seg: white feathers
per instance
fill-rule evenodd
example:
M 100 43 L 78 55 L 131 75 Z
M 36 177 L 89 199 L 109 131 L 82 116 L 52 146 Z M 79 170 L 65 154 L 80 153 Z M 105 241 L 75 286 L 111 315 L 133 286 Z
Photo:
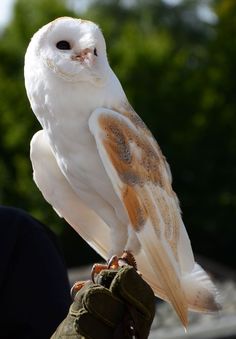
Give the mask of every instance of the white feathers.
M 209 313 L 210 312 L 215 312 L 221 308 L 220 301 L 220 297 L 218 292 L 215 286 L 214 286 L 206 272 L 196 263 L 195 264 L 193 269 L 190 273 L 183 275 L 182 280 L 183 287 L 186 292 L 186 296 L 190 309 L 194 311 Z
M 80 200 L 78 196 L 73 190 L 62 173 L 51 150 L 46 133 L 42 129 L 33 136 L 31 143 L 31 152 L 30 156 L 33 168 L 33 177 L 35 182 L 41 191 L 44 197 L 54 208 L 60 217 L 64 217 L 71 226 L 89 243 L 91 247 L 101 255 L 104 259 L 108 259 L 109 239 L 109 228 L 99 217 Z
M 206 273 L 195 263 L 189 239 L 181 218 L 178 200 L 171 186 L 171 173 L 165 158 L 155 140 L 145 125 L 129 104 L 119 81 L 111 70 L 107 60 L 105 41 L 98 26 L 88 21 L 70 18 L 60 18 L 40 29 L 34 36 L 28 48 L 25 59 L 25 83 L 31 106 L 43 129 L 34 136 L 31 143 L 31 159 L 34 171 L 34 179 L 44 197 L 97 252 L 106 259 L 111 254 L 121 255 L 124 249 L 129 249 L 135 253 L 139 269 L 156 294 L 172 304 L 186 328 L 188 320 L 187 309 L 205 312 L 219 310 L 216 290 Z

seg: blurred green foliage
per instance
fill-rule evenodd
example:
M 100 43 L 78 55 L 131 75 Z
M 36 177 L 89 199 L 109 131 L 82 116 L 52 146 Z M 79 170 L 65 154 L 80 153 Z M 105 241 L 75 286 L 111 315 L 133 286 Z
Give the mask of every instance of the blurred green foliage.
M 33 182 L 31 166 L 29 158 L 29 145 L 31 137 L 40 127 L 29 106 L 24 87 L 23 72 L 24 54 L 31 36 L 38 28 L 57 17 L 68 15 L 84 17 L 98 23 L 105 35 L 110 63 L 120 80 L 132 105 L 151 129 L 170 163 L 174 179 L 174 188 L 180 199 L 183 212 L 183 217 L 195 251 L 229 264 L 233 265 L 235 261 L 234 242 L 236 238 L 236 228 L 234 224 L 236 217 L 236 84 L 236 2 L 232 0 L 211 2 L 214 15 L 212 22 L 203 21 L 199 15 L 199 9 L 205 2 L 184 0 L 178 6 L 170 6 L 159 0 L 139 0 L 132 6 L 124 6 L 121 1 L 113 0 L 92 1 L 85 13 L 73 13 L 63 0 L 35 0 L 30 2 L 26 0 L 18 0 L 15 5 L 13 18 L 0 37 L 0 118 L 0 198 L 2 204 L 18 206 L 25 209 L 59 233 L 65 248 L 69 265 L 85 263 L 93 252 L 83 247 L 83 256 L 80 247 L 84 246 L 79 238 L 58 218 L 50 206 L 46 203 Z

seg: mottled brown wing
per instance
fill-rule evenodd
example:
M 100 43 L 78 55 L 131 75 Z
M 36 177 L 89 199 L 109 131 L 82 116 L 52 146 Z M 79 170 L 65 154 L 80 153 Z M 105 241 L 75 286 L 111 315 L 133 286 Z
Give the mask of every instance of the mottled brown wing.
M 150 266 L 160 283 L 168 299 L 178 314 L 183 324 L 187 327 L 187 303 L 181 283 L 181 270 L 178 253 L 178 247 L 181 219 L 177 198 L 171 187 L 171 178 L 166 161 L 153 137 L 139 117 L 132 111 L 128 112 L 116 111 L 105 109 L 97 109 L 92 115 L 89 122 L 90 129 L 95 138 L 99 154 L 109 177 L 117 194 L 122 202 L 128 214 L 131 225 L 136 232 Z

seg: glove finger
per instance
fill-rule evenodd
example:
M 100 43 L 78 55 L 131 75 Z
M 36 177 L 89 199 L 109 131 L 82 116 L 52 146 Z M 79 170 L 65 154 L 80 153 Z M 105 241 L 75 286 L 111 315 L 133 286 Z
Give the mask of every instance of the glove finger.
M 113 338 L 113 335 L 114 329 L 95 317 L 86 310 L 85 309 L 81 309 L 76 318 L 74 324 L 77 333 L 83 336 L 87 339 L 109 339 Z
M 119 322 L 120 322 L 124 315 L 125 306 L 123 301 L 112 295 L 112 293 L 107 289 L 101 286 L 93 285 L 86 290 L 88 291 L 84 294 L 83 301 L 83 305 L 86 310 L 91 314 L 98 319 L 102 321 L 110 327 L 115 328 Z
M 111 284 L 110 289 L 113 294 L 119 298 L 121 298 L 126 301 L 136 309 L 148 320 L 152 321 L 155 314 L 155 297 L 153 292 L 149 285 L 143 280 L 133 267 L 129 266 L 125 266 L 120 269 L 117 273 Z
M 108 269 L 104 269 L 106 270 L 102 270 L 95 278 L 95 281 L 96 283 L 101 285 L 109 289 L 112 282 L 116 275 L 118 271 L 119 270 Z
M 77 316 L 78 313 L 83 306 L 83 300 L 84 296 L 87 292 L 88 289 L 94 286 L 98 286 L 99 285 L 94 285 L 92 281 L 89 281 L 77 292 L 74 298 L 74 301 L 70 307 L 69 313 L 74 316 Z
M 129 266 L 125 266 L 119 270 L 116 276 L 112 282 L 110 288 L 113 294 L 120 297 L 124 300 L 127 306 L 129 315 L 133 322 L 133 328 L 135 333 L 135 337 L 142 339 L 148 338 L 149 333 L 150 329 L 155 313 L 155 297 L 153 292 L 149 285 L 144 281 L 134 268 Z

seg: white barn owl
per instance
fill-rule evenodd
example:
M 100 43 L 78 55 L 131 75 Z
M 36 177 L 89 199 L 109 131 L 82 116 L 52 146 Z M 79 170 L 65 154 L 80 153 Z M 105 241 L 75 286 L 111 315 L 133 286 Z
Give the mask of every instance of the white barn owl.
M 131 107 L 119 81 L 111 69 L 107 59 L 105 40 L 98 26 L 91 21 L 62 17 L 42 27 L 33 37 L 25 55 L 25 83 L 28 96 L 32 109 L 43 128 L 33 136 L 31 143 L 31 158 L 34 174 L 34 180 L 45 198 L 62 217 L 106 260 L 113 254 L 121 255 L 124 250 L 130 250 L 135 256 L 139 270 L 157 295 L 171 304 L 186 328 L 188 321 L 188 309 L 203 312 L 217 311 L 220 307 L 216 289 L 205 272 L 194 260 L 190 242 L 182 220 L 178 200 L 171 186 L 172 180 L 169 167 L 156 141 L 144 123 Z

